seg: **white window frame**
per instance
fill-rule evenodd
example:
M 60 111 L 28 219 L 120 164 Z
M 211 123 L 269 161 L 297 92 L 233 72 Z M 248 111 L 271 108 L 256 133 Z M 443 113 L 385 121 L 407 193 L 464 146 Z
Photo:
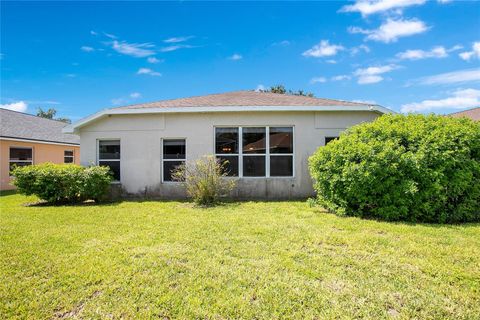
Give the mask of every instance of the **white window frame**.
M 114 180 L 113 179 L 112 184 L 117 184 L 121 183 L 122 177 L 122 169 L 121 167 L 122 153 L 121 139 L 119 138 L 100 138 L 102 139 L 97 139 L 96 154 L 96 164 L 100 166 L 100 161 L 112 161 L 112 162 L 116 161 L 120 162 L 120 180 Z M 120 149 L 120 159 L 100 159 L 99 156 L 100 152 L 99 150 L 100 142 L 103 141 L 119 141 Z
M 295 125 L 222 125 L 220 126 L 214 126 L 213 143 L 213 153 L 215 157 L 222 156 L 238 156 L 238 176 L 228 176 L 227 178 L 259 179 L 271 178 L 278 179 L 290 179 L 295 178 L 295 136 Z M 243 128 L 266 128 L 266 152 L 261 154 L 243 154 Z M 238 140 L 239 147 L 238 153 L 231 154 L 216 153 L 216 128 L 238 128 Z M 276 127 L 291 128 L 293 136 L 292 141 L 292 153 L 270 153 L 270 128 L 278 128 Z M 243 175 L 243 156 L 265 156 L 265 176 L 255 177 Z M 292 176 L 270 176 L 270 156 L 292 156 Z
M 34 163 L 34 149 L 33 147 L 17 146 L 9 146 L 9 166 L 8 168 L 9 172 L 9 176 L 11 176 L 10 173 L 10 169 L 11 163 L 30 163 L 30 165 L 33 165 Z M 30 149 L 32 154 L 32 159 L 30 160 L 12 160 L 11 157 L 11 149 Z
M 64 150 L 64 163 L 69 164 L 74 164 L 75 162 L 75 150 L 73 149 L 68 149 L 68 150 Z M 72 153 L 71 157 L 70 155 L 65 155 L 65 152 L 67 151 L 71 151 Z M 67 158 L 71 158 L 72 160 L 72 162 L 67 162 L 69 163 L 65 162 L 66 157 Z
M 170 137 L 166 138 L 162 138 L 161 141 L 161 181 L 162 183 L 171 184 L 179 184 L 184 182 L 178 181 L 165 181 L 164 178 L 164 162 L 170 162 L 174 161 L 178 162 L 179 161 L 183 161 L 185 164 L 187 160 L 187 139 L 184 137 Z M 184 140 L 185 144 L 185 158 L 181 159 L 165 159 L 164 152 L 164 141 L 169 141 L 172 140 Z

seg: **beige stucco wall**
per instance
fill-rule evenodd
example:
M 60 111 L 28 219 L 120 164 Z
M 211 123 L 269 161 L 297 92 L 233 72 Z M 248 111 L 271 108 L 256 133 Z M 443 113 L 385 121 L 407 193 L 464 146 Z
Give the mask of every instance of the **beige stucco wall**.
M 161 163 L 162 155 L 161 144 L 162 138 L 186 138 L 187 161 L 209 154 L 214 154 L 214 126 L 294 126 L 294 168 L 295 176 L 291 178 L 240 178 L 234 196 L 241 198 L 294 198 L 310 196 L 313 192 L 312 185 L 308 170 L 308 158 L 317 148 L 323 145 L 325 136 L 338 136 L 341 131 L 354 124 L 372 120 L 379 116 L 378 113 L 362 111 L 363 112 L 305 112 L 199 113 L 114 115 L 98 120 L 80 129 L 81 145 L 81 165 L 88 165 L 97 162 L 97 139 L 121 139 L 121 184 L 126 193 L 133 194 L 148 195 L 166 198 L 182 197 L 184 191 L 180 183 L 161 183 Z
M 14 189 L 14 186 L 10 185 L 11 178 L 9 174 L 9 161 L 10 153 L 9 151 L 10 147 L 32 147 L 33 163 L 38 164 L 46 162 L 59 163 L 64 163 L 64 150 L 74 150 L 74 160 L 76 164 L 80 164 L 80 148 L 77 146 L 62 145 L 31 142 L 14 141 L 1 139 L 0 142 L 0 190 L 5 190 Z

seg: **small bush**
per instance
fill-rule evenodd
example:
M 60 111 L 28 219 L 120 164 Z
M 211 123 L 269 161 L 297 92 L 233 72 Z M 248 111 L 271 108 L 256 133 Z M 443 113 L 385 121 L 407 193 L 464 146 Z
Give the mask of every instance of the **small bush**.
M 101 200 L 107 192 L 112 178 L 108 167 L 91 166 L 87 168 L 72 164 L 60 164 L 45 163 L 37 165 L 18 167 L 13 170 L 14 179 L 13 184 L 17 187 L 17 191 L 22 194 L 29 195 L 36 195 L 41 199 L 51 203 L 71 203 L 80 202 L 91 199 L 97 201 Z
M 224 168 L 225 164 L 221 162 L 213 156 L 205 156 L 200 159 L 188 162 L 177 167 L 173 173 L 173 178 L 177 181 L 182 181 L 185 185 L 187 193 L 193 200 L 196 204 L 203 205 L 210 205 L 216 203 L 221 197 L 229 194 L 233 189 L 235 185 L 235 180 L 225 179 L 226 175 Z
M 338 214 L 382 219 L 447 223 L 474 221 L 480 221 L 480 123 L 469 120 L 437 116 L 407 115 L 384 115 L 372 123 L 362 124 L 351 128 L 337 140 L 318 150 L 309 160 L 311 174 L 315 182 L 314 187 L 317 192 L 319 203 Z

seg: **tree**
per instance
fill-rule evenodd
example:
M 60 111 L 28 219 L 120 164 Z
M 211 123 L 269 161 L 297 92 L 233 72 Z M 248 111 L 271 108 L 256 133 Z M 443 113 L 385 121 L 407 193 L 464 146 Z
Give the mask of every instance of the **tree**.
M 284 85 L 280 84 L 277 85 L 273 86 L 272 85 L 269 89 L 261 90 L 259 91 L 263 92 L 267 92 L 280 94 L 284 94 L 300 96 L 314 97 L 314 94 L 310 92 L 307 92 L 303 90 L 299 90 L 295 91 L 291 90 L 287 90 Z
M 56 118 L 55 117 L 57 110 L 53 108 L 49 108 L 49 109 L 45 111 L 40 107 L 37 112 L 37 116 L 40 117 L 48 119 L 55 120 L 67 123 L 71 123 L 71 120 L 67 118 L 62 117 Z

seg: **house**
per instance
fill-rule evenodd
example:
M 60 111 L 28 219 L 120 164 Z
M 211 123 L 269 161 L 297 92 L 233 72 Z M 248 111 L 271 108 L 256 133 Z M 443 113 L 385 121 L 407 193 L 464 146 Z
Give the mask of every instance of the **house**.
M 233 196 L 240 198 L 269 198 L 284 199 L 310 196 L 313 192 L 307 161 L 317 148 L 336 137 L 344 130 L 353 125 L 372 120 L 383 114 L 393 112 L 377 105 L 300 96 L 250 91 L 239 91 L 227 93 L 168 100 L 108 109 L 101 111 L 65 128 L 63 132 L 79 134 L 81 147 L 81 165 L 88 165 L 92 163 L 110 166 L 118 183 L 126 194 L 148 195 L 163 198 L 176 198 L 184 196 L 184 189 L 181 183 L 172 181 L 171 170 L 183 162 L 211 154 L 223 160 L 228 160 L 227 171 L 232 178 L 238 180 Z
M 63 134 L 62 129 L 66 124 L 63 122 L 43 118 L 32 115 L 0 108 L 0 190 L 14 189 L 14 186 L 10 185 L 11 179 L 11 168 L 15 165 L 22 166 L 46 162 L 59 163 L 80 163 L 80 157 L 79 136 L 68 134 Z
M 476 107 L 471 109 L 457 112 L 449 114 L 449 116 L 459 118 L 464 117 L 469 118 L 475 121 L 480 121 L 480 107 Z

